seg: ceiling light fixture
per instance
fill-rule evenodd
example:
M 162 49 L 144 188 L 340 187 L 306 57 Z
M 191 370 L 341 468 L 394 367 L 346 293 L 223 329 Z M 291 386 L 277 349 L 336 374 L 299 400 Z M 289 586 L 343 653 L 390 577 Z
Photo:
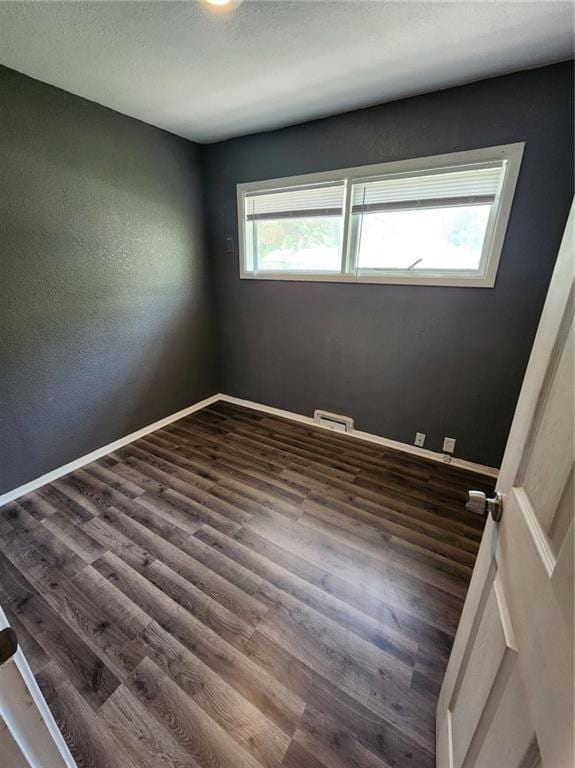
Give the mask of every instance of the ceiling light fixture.
M 237 8 L 244 0 L 204 0 L 204 4 L 205 3 L 213 8 L 212 9 L 217 11 L 222 10 L 231 10 Z

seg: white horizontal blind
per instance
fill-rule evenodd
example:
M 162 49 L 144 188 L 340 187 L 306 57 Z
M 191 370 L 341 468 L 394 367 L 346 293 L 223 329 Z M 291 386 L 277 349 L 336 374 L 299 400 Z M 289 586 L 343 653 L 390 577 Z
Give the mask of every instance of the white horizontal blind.
M 343 206 L 345 183 L 341 181 L 333 184 L 313 185 L 298 187 L 282 190 L 274 190 L 255 193 L 246 195 L 245 200 L 246 221 L 266 220 L 296 217 L 338 216 L 342 214 Z
M 495 200 L 504 167 L 504 161 L 483 166 L 478 166 L 455 170 L 443 170 L 406 176 L 400 175 L 374 180 L 364 180 L 353 183 L 352 196 L 352 212 L 357 214 L 379 211 L 403 210 L 417 208 L 432 208 L 468 205 L 491 204 Z

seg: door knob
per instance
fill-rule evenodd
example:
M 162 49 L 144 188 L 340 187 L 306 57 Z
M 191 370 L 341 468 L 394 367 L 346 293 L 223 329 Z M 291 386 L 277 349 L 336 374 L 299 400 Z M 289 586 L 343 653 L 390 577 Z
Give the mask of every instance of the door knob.
M 493 498 L 488 498 L 484 492 L 471 489 L 468 493 L 468 500 L 466 504 L 466 509 L 475 514 L 482 516 L 487 512 L 490 513 L 494 521 L 498 523 L 501 519 L 503 504 L 503 495 L 497 490 Z

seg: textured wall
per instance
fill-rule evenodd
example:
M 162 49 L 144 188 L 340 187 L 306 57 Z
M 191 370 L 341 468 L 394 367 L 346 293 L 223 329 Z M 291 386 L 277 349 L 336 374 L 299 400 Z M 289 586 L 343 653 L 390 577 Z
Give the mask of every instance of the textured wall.
M 439 451 L 445 435 L 457 438 L 457 455 L 491 465 L 499 464 L 573 192 L 573 98 L 572 63 L 565 63 L 366 109 L 273 132 L 250 136 L 202 148 L 206 172 L 211 256 L 215 261 L 219 343 L 225 392 L 306 414 L 319 407 L 354 416 L 358 428 L 410 443 L 417 430 L 428 434 L 427 447 Z M 526 150 L 495 289 L 484 289 L 290 282 L 240 281 L 238 274 L 235 184 L 242 182 L 475 148 L 525 140 Z M 234 239 L 236 253 L 230 256 L 225 246 L 228 236 Z
M 0 67 L 0 494 L 218 390 L 308 414 L 317 406 L 353 415 L 359 428 L 411 443 L 416 429 L 428 433 L 428 447 L 439 450 L 444 434 L 458 438 L 457 454 L 489 465 L 499 462 L 572 195 L 573 139 L 572 65 L 566 63 L 201 148 L 163 132 Z M 515 141 L 528 142 L 495 290 L 481 289 L 239 281 L 237 255 L 227 254 L 226 237 L 237 239 L 235 184 L 239 182 L 451 151 Z M 217 337 L 212 333 L 211 288 L 203 242 L 200 158 L 203 162 L 216 295 Z M 218 342 L 220 375 L 213 359 Z
M 211 394 L 216 391 L 209 287 L 202 231 L 203 211 L 196 145 L 3 68 L 0 72 L 0 431 L 0 494 Z

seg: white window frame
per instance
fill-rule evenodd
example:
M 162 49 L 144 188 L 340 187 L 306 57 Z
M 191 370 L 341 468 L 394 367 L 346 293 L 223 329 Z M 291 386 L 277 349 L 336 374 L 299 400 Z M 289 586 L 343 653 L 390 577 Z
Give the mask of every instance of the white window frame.
M 525 142 L 412 159 L 376 164 L 331 171 L 238 184 L 237 191 L 240 273 L 240 279 L 394 284 L 494 288 L 500 258 L 522 159 Z M 432 170 L 456 170 L 458 166 L 465 166 L 506 160 L 505 170 L 489 217 L 479 270 L 430 270 L 426 271 L 374 270 L 355 271 L 354 260 L 357 250 L 353 245 L 354 235 L 350 210 L 352 182 L 374 179 L 393 174 L 421 172 Z M 246 268 L 246 255 L 245 199 L 248 194 L 260 191 L 281 190 L 289 187 L 344 180 L 345 188 L 343 223 L 342 265 L 340 272 L 282 271 L 253 271 Z

